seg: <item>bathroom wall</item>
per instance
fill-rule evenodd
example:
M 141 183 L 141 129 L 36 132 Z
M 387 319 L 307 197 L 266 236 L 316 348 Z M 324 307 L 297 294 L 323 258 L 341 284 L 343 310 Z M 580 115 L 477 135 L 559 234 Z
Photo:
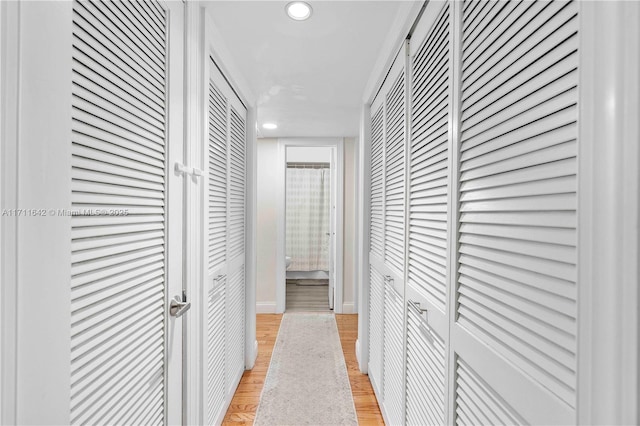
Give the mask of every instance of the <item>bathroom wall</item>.
M 278 158 L 278 139 L 258 139 L 257 146 L 257 182 L 257 290 L 256 305 L 258 313 L 270 313 L 275 312 L 276 300 L 276 224 L 278 175 L 276 166 Z M 344 223 L 343 280 L 343 313 L 352 313 L 354 309 L 354 283 L 356 243 L 355 238 L 355 220 L 356 198 L 355 189 L 356 167 L 356 138 L 344 138 Z M 300 157 L 296 156 L 294 161 L 300 161 Z M 312 161 L 325 161 L 316 159 Z
M 287 147 L 287 162 L 324 162 L 329 163 L 331 160 L 331 147 Z

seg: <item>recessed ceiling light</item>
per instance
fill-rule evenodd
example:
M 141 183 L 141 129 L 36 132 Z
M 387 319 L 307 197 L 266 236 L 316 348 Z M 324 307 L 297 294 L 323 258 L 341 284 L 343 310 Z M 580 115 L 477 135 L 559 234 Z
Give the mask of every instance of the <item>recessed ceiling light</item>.
M 271 130 L 277 129 L 277 124 L 273 123 L 264 123 L 262 126 L 264 129 Z
M 295 20 L 301 21 L 307 19 L 311 16 L 312 12 L 311 6 L 307 3 L 303 1 L 294 1 L 286 4 L 286 11 L 289 17 Z

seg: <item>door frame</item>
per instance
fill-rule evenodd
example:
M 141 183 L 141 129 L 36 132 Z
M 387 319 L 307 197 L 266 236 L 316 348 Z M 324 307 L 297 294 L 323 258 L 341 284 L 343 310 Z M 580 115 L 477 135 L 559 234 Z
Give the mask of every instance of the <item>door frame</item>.
M 336 163 L 332 171 L 332 180 L 335 184 L 336 209 L 335 214 L 335 235 L 332 241 L 334 245 L 334 258 L 333 262 L 335 274 L 334 291 L 334 313 L 339 314 L 343 312 L 343 295 L 344 287 L 343 282 L 344 224 L 344 142 L 343 138 L 278 138 L 278 184 L 276 190 L 276 236 L 276 313 L 284 313 L 286 305 L 286 264 L 285 259 L 286 253 L 286 147 L 329 147 L 335 149 L 336 157 Z
M 165 259 L 165 312 L 166 318 L 165 331 L 166 335 L 165 348 L 165 404 L 168 424 L 177 424 L 184 421 L 187 406 L 186 393 L 186 335 L 189 313 L 177 318 L 170 315 L 169 306 L 173 296 L 182 296 L 184 289 L 183 234 L 185 230 L 184 198 L 185 194 L 185 181 L 189 176 L 175 172 L 175 164 L 184 163 L 184 68 L 183 63 L 185 55 L 184 49 L 185 23 L 184 17 L 185 9 L 184 4 L 164 0 L 160 2 L 165 8 L 167 15 L 167 67 L 166 71 L 167 85 L 167 108 L 165 175 L 165 224 L 166 228 L 165 241 L 166 252 Z
M 17 164 L 18 142 L 18 97 L 19 67 L 14 65 L 18 63 L 19 2 L 0 2 L 0 11 L 0 84 L 0 209 L 18 209 L 17 202 L 18 175 Z M 16 376 L 17 294 L 18 290 L 16 277 L 17 245 L 17 216 L 0 216 L 0 370 L 0 424 L 16 424 Z

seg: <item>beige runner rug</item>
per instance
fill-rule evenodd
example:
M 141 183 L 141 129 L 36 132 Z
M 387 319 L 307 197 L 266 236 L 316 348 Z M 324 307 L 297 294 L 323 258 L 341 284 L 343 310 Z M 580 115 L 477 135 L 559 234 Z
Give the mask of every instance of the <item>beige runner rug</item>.
M 254 425 L 261 426 L 304 425 L 358 425 L 349 381 L 334 315 L 321 313 L 287 313 L 283 316 L 256 416 Z

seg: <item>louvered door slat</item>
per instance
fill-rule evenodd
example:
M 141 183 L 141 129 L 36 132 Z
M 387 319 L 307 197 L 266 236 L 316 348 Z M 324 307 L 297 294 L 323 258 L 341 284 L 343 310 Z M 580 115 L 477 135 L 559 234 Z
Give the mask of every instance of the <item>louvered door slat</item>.
M 384 165 L 384 108 L 382 105 L 373 115 L 372 119 L 371 176 L 371 212 L 370 249 L 372 253 L 381 258 L 383 255 L 383 235 L 384 231 L 383 226 L 383 193 L 384 183 L 383 179 Z
M 112 4 L 88 2 L 73 2 L 73 41 L 72 208 L 81 214 L 72 216 L 71 339 L 71 422 L 85 424 L 134 423 L 138 421 L 164 422 L 165 317 L 165 228 L 166 54 L 165 35 L 167 31 L 165 17 L 155 17 L 152 23 L 133 20 Z M 125 210 L 126 216 L 95 215 L 89 209 Z M 150 26 L 164 36 L 152 41 L 149 37 Z M 155 55 L 152 59 L 145 48 L 155 45 Z
M 406 424 L 411 425 L 434 425 L 445 424 L 445 344 L 439 337 L 431 332 L 421 316 L 411 305 L 407 307 L 407 329 L 406 404 Z
M 369 375 L 376 390 L 381 396 L 383 382 L 382 377 L 383 351 L 383 343 L 384 333 L 383 326 L 384 304 L 384 289 L 383 278 L 375 268 L 370 267 L 370 286 L 369 311 Z
M 160 28 L 155 24 L 158 19 L 164 19 L 166 12 L 156 4 L 149 2 L 130 2 L 129 4 L 132 9 L 129 10 L 136 10 L 140 13 L 134 14 L 139 16 L 151 24 L 149 28 L 155 33 L 154 38 L 160 41 L 164 39 L 164 35 Z
M 209 92 L 209 150 L 208 157 L 209 161 L 208 180 L 208 221 L 209 237 L 208 246 L 209 250 L 208 259 L 209 270 L 211 271 L 220 266 L 226 261 L 227 246 L 227 128 L 228 112 L 227 101 L 214 83 L 210 81 Z
M 135 6 L 127 2 L 113 2 L 110 6 L 116 17 L 118 15 L 116 10 L 119 10 L 127 19 L 130 24 L 136 23 L 143 26 L 145 30 L 143 38 L 136 34 L 130 33 L 127 34 L 128 39 L 135 43 L 138 48 L 145 52 L 149 60 L 156 62 L 161 58 L 161 52 L 160 47 L 164 40 L 154 31 L 146 26 L 153 25 L 154 19 L 151 19 L 143 13 L 130 13 L 136 10 Z M 121 23 L 123 18 L 117 18 Z
M 245 294 L 244 289 L 244 270 L 242 267 L 228 280 L 228 297 L 226 303 L 226 313 L 227 317 L 226 332 L 226 361 L 227 393 L 233 393 L 238 379 L 244 370 L 244 317 L 245 307 L 244 298 Z
M 141 134 L 152 140 L 163 137 L 163 127 L 162 123 L 156 122 L 149 122 L 147 117 L 138 117 L 138 112 L 133 108 L 120 108 L 117 103 L 117 99 L 110 99 L 110 94 L 99 88 L 94 86 L 91 91 L 85 86 L 92 86 L 87 80 L 79 79 L 76 84 L 78 87 L 76 91 L 77 96 L 85 101 L 82 104 L 78 103 L 77 106 L 90 113 L 94 113 L 100 110 L 102 119 L 112 117 L 130 130 L 137 129 L 136 133 Z
M 457 395 L 456 399 L 457 415 L 457 424 L 462 425 L 482 425 L 505 424 L 515 425 L 527 423 L 515 410 L 504 402 L 497 393 L 463 361 L 459 359 L 457 363 L 456 374 Z
M 163 90 L 161 84 L 140 65 L 136 61 L 135 55 L 129 56 L 108 37 L 116 38 L 114 34 L 86 12 L 77 7 L 75 16 L 78 18 L 74 22 L 74 47 L 77 43 L 78 48 L 83 51 L 87 49 L 93 53 L 97 59 L 107 62 L 110 66 L 118 69 L 118 73 L 125 82 L 134 87 L 159 108 L 163 108 L 163 95 L 155 92 Z
M 130 51 L 134 52 L 142 58 L 146 64 L 153 66 L 156 65 L 163 68 L 163 64 L 161 58 L 161 51 L 159 48 L 162 44 L 162 40 L 157 43 L 153 43 L 153 36 L 151 32 L 145 31 L 140 35 L 129 31 L 128 27 L 139 25 L 143 28 L 151 23 L 142 21 L 133 16 L 128 14 L 128 10 L 120 3 L 112 3 L 100 10 L 95 9 L 91 12 L 113 30 L 117 28 L 118 38 L 121 43 L 127 43 Z M 153 73 L 155 71 L 149 70 Z
M 224 403 L 226 394 L 225 393 L 227 380 L 226 375 L 227 362 L 226 359 L 226 313 L 225 313 L 227 301 L 226 284 L 226 279 L 223 277 L 216 282 L 217 286 L 209 293 L 207 307 L 206 366 L 207 376 L 206 378 L 207 394 L 206 406 L 207 424 L 215 424 Z
M 497 6 L 483 18 L 463 29 L 462 63 L 459 208 L 460 212 L 457 311 L 458 323 L 477 339 L 487 345 L 525 380 L 530 380 L 544 390 L 529 402 L 574 409 L 576 387 L 576 284 L 577 278 L 576 225 L 577 189 L 576 168 L 577 144 L 578 22 L 576 2 L 546 2 L 540 1 Z M 523 418 L 518 412 L 534 413 L 517 400 L 518 388 L 508 395 L 495 390 L 486 381 L 498 380 L 493 371 L 484 371 L 478 363 L 473 369 L 459 359 L 456 397 L 458 423 L 536 423 L 535 418 Z M 473 354 L 461 352 L 459 357 L 471 364 L 476 362 Z
M 385 99 L 385 155 L 384 214 L 384 261 L 398 272 L 404 271 L 404 214 L 405 206 L 404 202 L 405 184 L 405 78 L 403 70 L 396 79 Z
M 403 326 L 403 307 L 402 298 L 393 287 L 392 282 L 388 281 L 384 286 L 384 322 L 383 331 L 384 335 L 383 356 L 383 398 L 386 414 L 390 424 L 397 425 L 402 423 L 404 407 L 403 341 L 404 337 Z
M 229 257 L 232 259 L 238 256 L 244 255 L 245 222 L 245 121 L 243 117 L 232 108 L 230 116 L 230 130 L 231 134 L 230 141 L 230 158 L 229 213 L 228 219 L 229 223 Z
M 82 109 L 76 104 L 74 111 L 78 117 L 76 123 L 74 123 L 74 129 L 79 128 L 83 128 L 87 130 L 86 134 L 91 135 L 104 135 L 104 140 L 127 141 L 158 152 L 164 155 L 164 145 L 157 142 L 157 140 L 146 138 L 135 133 L 129 132 L 126 126 L 113 126 L 107 121 L 100 118 L 101 114 L 95 115 L 88 111 Z M 105 129 L 104 124 L 106 122 L 110 125 L 108 129 Z

